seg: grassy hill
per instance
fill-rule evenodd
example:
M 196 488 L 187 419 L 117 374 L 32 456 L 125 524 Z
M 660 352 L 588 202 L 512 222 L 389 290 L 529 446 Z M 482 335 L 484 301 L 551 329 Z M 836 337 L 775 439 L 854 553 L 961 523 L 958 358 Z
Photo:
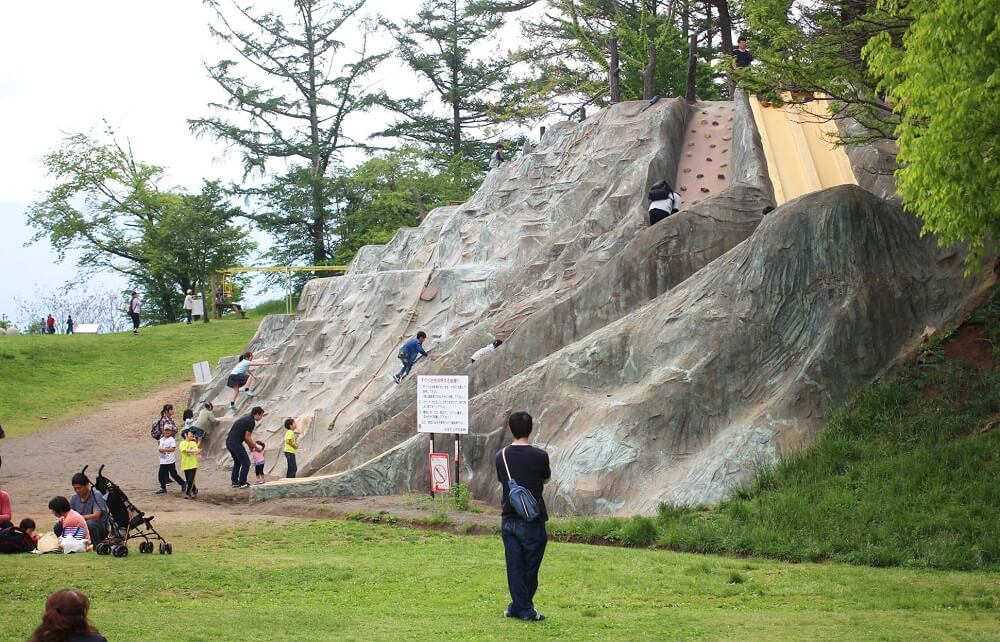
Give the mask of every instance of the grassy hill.
M 793 561 L 834 560 L 871 565 L 967 569 L 1000 568 L 1000 368 L 1000 290 L 995 287 L 987 301 L 956 331 L 930 341 L 912 363 L 864 392 L 834 415 L 815 445 L 758 474 L 755 480 L 729 500 L 712 507 L 662 507 L 656 518 L 608 519 L 583 518 L 563 520 L 553 525 L 556 533 L 579 540 L 641 546 L 656 545 L 677 550 L 764 556 Z
M 62 418 L 95 410 L 105 403 L 144 395 L 158 388 L 193 379 L 192 364 L 207 359 L 213 366 L 221 356 L 237 354 L 252 337 L 259 320 L 227 320 L 220 322 L 164 325 L 141 329 L 137 337 L 130 332 L 101 335 L 36 335 L 0 336 L 0 423 L 10 437 L 22 435 Z

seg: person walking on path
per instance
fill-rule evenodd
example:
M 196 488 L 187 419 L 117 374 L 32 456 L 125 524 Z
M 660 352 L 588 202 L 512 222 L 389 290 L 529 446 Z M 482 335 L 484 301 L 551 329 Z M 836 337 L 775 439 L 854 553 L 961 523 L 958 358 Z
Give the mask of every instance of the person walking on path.
M 46 326 L 48 334 L 56 334 L 56 319 L 50 314 L 49 314 L 46 321 Z
M 483 358 L 493 353 L 495 349 L 502 345 L 503 341 L 498 339 L 474 352 L 471 357 L 471 362 L 474 363 Z
M 296 477 L 297 471 L 296 454 L 298 446 L 298 435 L 296 421 L 292 418 L 287 418 L 284 422 L 285 432 L 283 449 L 286 460 L 287 467 L 286 478 L 292 479 Z
M 502 487 L 501 533 L 504 546 L 508 584 L 511 602 L 504 612 L 504 617 L 510 617 L 531 621 L 539 621 L 545 619 L 534 607 L 533 599 L 538 587 L 538 573 L 547 543 L 545 522 L 548 518 L 543 498 L 543 484 L 549 480 L 551 473 L 548 455 L 545 451 L 531 445 L 529 439 L 532 429 L 532 417 L 527 412 L 519 411 L 511 414 L 508 419 L 508 426 L 513 438 L 511 444 L 500 451 L 495 459 L 498 480 Z M 517 512 L 509 500 L 509 483 L 511 479 L 529 491 L 537 503 L 539 512 L 537 518 L 526 522 Z
M 186 318 L 186 324 L 192 324 L 193 301 L 192 290 L 188 289 L 185 296 L 183 304 L 183 308 L 185 312 Z
M 427 335 L 422 331 L 418 331 L 415 337 L 411 338 L 402 345 L 397 356 L 403 364 L 401 370 L 393 376 L 395 383 L 399 384 L 410 372 L 419 355 L 426 357 L 429 354 L 423 349 L 422 345 Z
M 141 304 L 139 295 L 136 291 L 132 291 L 130 300 L 127 309 L 133 324 L 133 334 L 138 334 L 138 331 L 140 323 L 140 314 Z
M 234 464 L 231 476 L 231 480 L 233 488 L 250 488 L 247 478 L 250 468 L 250 458 L 244 444 L 252 451 L 257 447 L 252 436 L 252 432 L 265 414 L 263 408 L 257 406 L 252 409 L 251 413 L 234 421 L 227 436 L 226 447 L 233 459 Z
M 182 433 L 183 440 L 180 445 L 181 459 L 181 469 L 185 478 L 186 488 L 185 495 L 187 499 L 196 498 L 198 494 L 198 490 L 195 484 L 195 479 L 198 468 L 198 462 L 201 452 L 195 439 L 195 433 L 193 428 L 187 428 Z
M 494 151 L 491 155 L 488 165 L 489 171 L 500 167 L 506 160 L 504 153 L 504 147 L 502 143 L 497 143 Z
M 230 411 L 235 412 L 235 404 L 239 394 L 241 387 L 245 386 L 243 392 L 248 397 L 253 397 L 252 384 L 254 377 L 250 369 L 254 366 L 262 366 L 275 365 L 271 362 L 265 361 L 253 361 L 253 352 L 247 352 L 240 356 L 240 360 L 231 372 L 227 380 L 227 386 L 233 390 L 233 396 L 229 405 Z
M 71 315 L 68 315 L 66 323 L 66 328 L 65 332 L 68 336 L 74 334 L 74 322 Z
M 172 423 L 163 427 L 163 435 L 158 442 L 159 462 L 159 480 L 160 488 L 155 494 L 165 494 L 168 477 L 179 484 L 182 493 L 187 493 L 187 486 L 176 470 L 177 444 L 175 438 L 176 428 Z

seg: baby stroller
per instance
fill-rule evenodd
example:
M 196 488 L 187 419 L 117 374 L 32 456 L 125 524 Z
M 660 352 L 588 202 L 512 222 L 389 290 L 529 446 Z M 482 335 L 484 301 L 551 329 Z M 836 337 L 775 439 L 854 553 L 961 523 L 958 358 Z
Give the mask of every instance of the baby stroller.
M 99 470 L 94 487 L 105 496 L 111 519 L 108 538 L 95 546 L 95 552 L 101 555 L 111 555 L 115 557 L 123 557 L 128 555 L 128 540 L 137 538 L 141 540 L 138 547 L 139 553 L 152 553 L 154 549 L 153 541 L 159 541 L 159 554 L 172 554 L 172 545 L 161 536 L 152 525 L 153 516 L 148 516 L 131 502 L 122 488 L 103 475 L 103 464 Z

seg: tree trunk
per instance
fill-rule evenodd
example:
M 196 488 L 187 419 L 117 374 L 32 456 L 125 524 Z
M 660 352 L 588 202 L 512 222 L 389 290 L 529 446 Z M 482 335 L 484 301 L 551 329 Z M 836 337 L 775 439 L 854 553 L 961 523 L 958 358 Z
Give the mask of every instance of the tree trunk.
M 458 25 L 459 21 L 458 14 L 458 0 L 453 0 L 452 4 L 451 45 L 451 58 L 449 62 L 452 77 L 451 96 L 453 128 L 452 137 L 452 150 L 453 158 L 460 158 L 462 153 L 461 134 L 461 97 L 459 91 L 459 62 Z
M 609 81 L 610 103 L 615 104 L 621 102 L 620 70 L 619 47 L 618 39 L 613 37 L 609 42 Z
M 323 180 L 325 172 L 325 165 L 320 150 L 321 144 L 320 125 L 318 111 L 318 92 L 316 87 L 315 50 L 316 42 L 312 19 L 312 5 L 306 2 L 301 9 L 303 18 L 308 56 L 309 78 L 308 93 L 311 154 L 311 169 L 310 178 L 312 218 L 313 223 L 311 227 L 314 265 L 322 264 L 327 258 L 327 249 L 325 245 L 325 226 L 326 216 L 323 189 Z M 315 276 L 321 276 L 317 272 Z
M 733 45 L 731 35 L 732 25 L 729 7 L 728 0 L 712 0 L 712 4 L 715 6 L 719 13 L 719 27 L 721 46 L 723 53 L 727 59 L 731 59 L 733 54 Z M 735 81 L 732 73 L 731 64 L 727 62 L 726 66 L 727 70 L 726 84 L 728 97 L 730 100 L 734 99 L 735 93 Z
M 418 211 L 419 221 L 422 222 L 426 215 L 426 209 L 421 196 L 420 192 L 415 187 L 411 187 L 411 192 L 414 198 L 415 203 Z
M 689 103 L 694 103 L 697 99 L 696 93 L 697 49 L 697 33 L 692 33 L 689 38 L 689 49 L 685 99 Z
M 657 61 L 657 51 L 654 37 L 651 36 L 647 46 L 647 64 L 644 70 L 643 77 L 643 98 L 647 100 L 651 99 L 655 91 L 655 76 Z M 651 20 L 656 17 L 656 10 L 657 0 L 650 0 L 645 8 L 648 12 Z

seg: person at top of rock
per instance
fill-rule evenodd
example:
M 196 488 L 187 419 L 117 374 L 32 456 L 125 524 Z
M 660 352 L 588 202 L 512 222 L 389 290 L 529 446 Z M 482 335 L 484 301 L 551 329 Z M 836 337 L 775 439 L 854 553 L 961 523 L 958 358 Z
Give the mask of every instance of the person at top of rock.
M 733 63 L 733 68 L 736 69 L 749 67 L 754 59 L 753 55 L 747 47 L 747 38 L 741 35 L 738 39 L 738 47 L 733 53 L 734 58 Z
M 472 354 L 471 361 L 473 364 L 482 358 L 491 354 L 504 342 L 498 339 L 493 342 L 479 349 Z
M 648 196 L 650 202 L 649 207 L 649 213 L 650 225 L 653 225 L 678 211 L 681 205 L 681 198 L 666 181 L 661 180 L 655 183 L 650 189 Z
M 429 356 L 422 346 L 427 334 L 419 330 L 415 337 L 411 338 L 403 344 L 399 350 L 397 357 L 403 364 L 399 372 L 392 376 L 397 385 L 409 374 L 412 367 L 420 355 L 425 356 Z
M 495 147 L 494 151 L 491 155 L 488 167 L 490 170 L 498 168 L 506 161 L 506 159 L 503 153 L 504 147 L 502 143 L 497 143 Z

